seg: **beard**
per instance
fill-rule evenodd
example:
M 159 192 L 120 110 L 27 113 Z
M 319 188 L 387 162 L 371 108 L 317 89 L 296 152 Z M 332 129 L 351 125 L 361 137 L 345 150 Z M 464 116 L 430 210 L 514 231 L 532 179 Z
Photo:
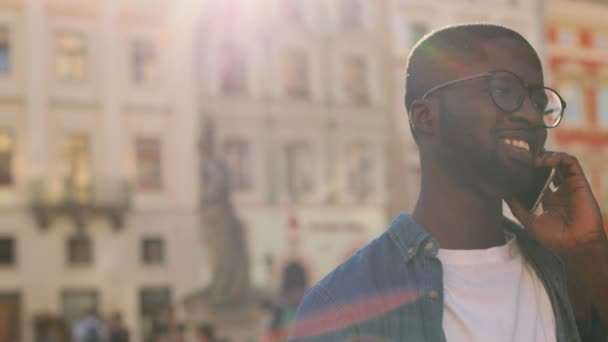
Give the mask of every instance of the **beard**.
M 533 168 L 515 165 L 499 152 L 499 139 L 493 136 L 493 132 L 480 132 L 476 125 L 470 125 L 471 115 L 467 116 L 449 109 L 441 95 L 439 101 L 439 126 L 440 142 L 439 147 L 436 151 L 436 156 L 439 163 L 453 180 L 477 192 L 490 192 L 503 198 L 518 194 L 524 191 L 533 184 L 535 175 Z M 488 134 L 487 140 L 480 138 L 484 134 Z

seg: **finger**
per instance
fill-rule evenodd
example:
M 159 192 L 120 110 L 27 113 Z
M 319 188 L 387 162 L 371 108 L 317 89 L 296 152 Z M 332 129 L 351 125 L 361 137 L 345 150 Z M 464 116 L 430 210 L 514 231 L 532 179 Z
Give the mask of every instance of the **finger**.
M 532 219 L 534 215 L 527 210 L 518 199 L 514 198 L 510 198 L 505 200 L 510 209 L 513 214 L 524 226 L 528 226 Z
M 556 174 L 552 182 L 552 184 L 556 187 L 554 188 L 559 188 L 562 183 L 563 185 L 564 179 L 564 178 L 562 175 L 562 174 L 559 169 L 556 169 Z M 557 189 L 551 189 L 553 192 Z
M 537 157 L 536 166 L 541 167 L 553 167 L 557 168 L 560 172 L 562 178 L 564 178 L 575 175 L 585 175 L 576 157 L 563 152 L 546 152 Z

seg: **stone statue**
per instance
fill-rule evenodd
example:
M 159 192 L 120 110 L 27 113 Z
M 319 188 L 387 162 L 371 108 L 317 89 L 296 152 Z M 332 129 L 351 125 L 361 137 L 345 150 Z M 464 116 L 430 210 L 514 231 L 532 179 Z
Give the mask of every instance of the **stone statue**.
M 228 165 L 224 159 L 216 153 L 213 122 L 208 119 L 205 123 L 204 131 L 200 141 L 200 149 L 201 155 L 200 164 L 202 187 L 200 205 L 200 223 L 204 240 L 209 253 L 212 278 L 210 284 L 203 290 L 202 295 L 209 304 L 216 307 L 230 307 L 242 305 L 250 298 L 251 291 L 249 275 L 249 263 L 245 238 L 242 225 L 235 213 L 231 200 L 230 178 Z

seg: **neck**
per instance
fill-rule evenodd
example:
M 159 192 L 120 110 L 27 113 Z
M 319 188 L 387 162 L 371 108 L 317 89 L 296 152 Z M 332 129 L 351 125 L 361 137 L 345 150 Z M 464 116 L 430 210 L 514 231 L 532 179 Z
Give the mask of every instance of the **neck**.
M 476 188 L 462 182 L 455 181 L 454 177 L 450 177 L 442 168 L 436 167 L 433 171 L 423 167 L 421 190 L 417 203 L 412 216 L 416 222 L 426 228 L 433 237 L 439 242 L 441 247 L 447 249 L 484 249 L 505 244 L 503 228 L 502 199 L 485 193 Z

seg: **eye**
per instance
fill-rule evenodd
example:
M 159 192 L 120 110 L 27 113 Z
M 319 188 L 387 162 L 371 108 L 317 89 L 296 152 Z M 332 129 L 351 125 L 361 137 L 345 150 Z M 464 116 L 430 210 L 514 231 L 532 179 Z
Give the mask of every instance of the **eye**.
M 513 94 L 514 92 L 513 88 L 508 86 L 502 86 L 498 85 L 500 86 L 494 86 L 494 91 L 497 95 L 498 94 L 506 96 Z
M 537 89 L 532 92 L 531 101 L 538 110 L 542 112 L 546 115 L 549 114 L 553 114 L 551 113 L 555 110 L 552 108 L 546 108 L 549 101 L 549 99 L 544 89 L 540 88 L 542 89 Z
M 521 87 L 516 79 L 509 74 L 505 73 L 500 73 L 502 74 L 497 74 L 492 83 L 492 90 L 495 95 L 507 98 L 515 97 L 519 97 L 521 92 Z

